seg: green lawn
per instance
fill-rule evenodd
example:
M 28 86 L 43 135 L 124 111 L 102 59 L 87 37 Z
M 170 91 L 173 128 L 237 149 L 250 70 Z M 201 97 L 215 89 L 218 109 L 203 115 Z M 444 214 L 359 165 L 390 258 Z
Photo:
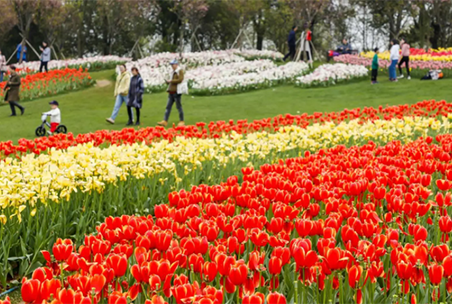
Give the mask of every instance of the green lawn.
M 199 121 L 209 122 L 218 120 L 241 119 L 253 120 L 288 113 L 296 114 L 305 112 L 310 113 L 321 111 L 339 111 L 345 108 L 412 103 L 426 99 L 449 99 L 452 83 L 452 79 L 445 79 L 437 81 L 402 80 L 397 83 L 390 83 L 383 74 L 378 85 L 370 85 L 370 81 L 364 81 L 338 85 L 334 87 L 305 89 L 297 88 L 293 86 L 281 86 L 264 90 L 232 95 L 208 97 L 201 97 L 183 96 L 183 104 L 187 123 L 192 124 Z M 15 140 L 22 138 L 33 138 L 35 129 L 40 123 L 41 112 L 49 110 L 48 102 L 54 99 L 59 100 L 62 113 L 62 121 L 67 126 L 69 131 L 76 134 L 90 132 L 101 129 L 122 129 L 127 121 L 126 107 L 122 108 L 114 126 L 106 123 L 105 118 L 110 116 L 114 104 L 113 83 L 105 87 L 95 87 L 79 91 L 22 103 L 26 108 L 25 116 L 9 117 L 10 111 L 7 103 L 0 107 L 0 141 Z M 145 95 L 142 117 L 142 127 L 155 125 L 158 121 L 162 120 L 167 98 L 165 93 Z M 107 79 L 112 80 L 113 70 L 92 73 L 93 78 L 97 80 Z M 178 118 L 177 110 L 174 106 L 169 123 L 178 123 Z

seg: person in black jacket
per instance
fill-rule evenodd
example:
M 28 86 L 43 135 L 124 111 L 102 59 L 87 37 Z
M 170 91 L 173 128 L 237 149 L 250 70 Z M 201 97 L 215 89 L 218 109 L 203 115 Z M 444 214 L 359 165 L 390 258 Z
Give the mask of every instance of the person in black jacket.
M 282 60 L 286 61 L 287 58 L 290 57 L 292 61 L 294 57 L 296 52 L 296 36 L 297 26 L 293 26 L 292 29 L 289 34 L 288 39 L 289 53 L 285 55 L 284 59 Z
M 132 67 L 131 71 L 132 71 L 133 76 L 131 79 L 128 96 L 127 108 L 129 119 L 127 126 L 133 125 L 132 107 L 136 109 L 136 115 L 137 119 L 135 125 L 138 126 L 140 125 L 140 110 L 142 107 L 142 98 L 144 91 L 144 83 L 139 73 L 138 68 Z

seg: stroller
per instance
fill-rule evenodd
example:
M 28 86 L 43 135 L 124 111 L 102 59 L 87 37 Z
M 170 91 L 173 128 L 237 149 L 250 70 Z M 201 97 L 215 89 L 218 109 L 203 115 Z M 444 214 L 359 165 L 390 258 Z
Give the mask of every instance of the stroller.
M 38 127 L 37 128 L 35 131 L 36 136 L 41 137 L 45 136 L 47 132 L 45 127 L 46 125 L 49 129 L 50 127 L 50 125 L 48 121 L 47 122 L 47 117 L 50 115 L 44 114 L 41 117 L 42 124 Z M 67 132 L 67 127 L 64 125 L 60 124 L 54 132 L 55 133 L 62 133 L 66 134 Z

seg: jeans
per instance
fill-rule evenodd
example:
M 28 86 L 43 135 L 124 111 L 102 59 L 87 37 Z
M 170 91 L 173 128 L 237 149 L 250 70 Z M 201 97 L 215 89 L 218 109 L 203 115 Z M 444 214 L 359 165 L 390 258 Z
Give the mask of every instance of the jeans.
M 128 96 L 123 96 L 119 94 L 119 95 L 116 96 L 116 99 L 113 111 L 111 117 L 112 120 L 115 120 L 123 103 L 126 103 L 127 105 L 128 100 Z M 133 119 L 133 113 L 132 115 L 132 121 Z
M 23 107 L 20 105 L 15 101 L 11 101 L 7 102 L 9 103 L 11 109 L 12 115 L 16 115 L 15 107 L 18 107 L 21 111 L 22 112 L 24 111 L 24 107 Z
M 3 82 L 4 76 L 4 72 L 2 71 L 0 71 L 0 82 Z
M 409 63 L 409 56 L 403 56 L 398 65 L 399 71 L 401 76 L 402 74 L 403 76 L 402 69 L 402 64 L 405 63 L 406 70 L 407 72 L 407 76 L 410 76 Z
M 171 111 L 173 104 L 176 103 L 176 106 L 179 112 L 179 119 L 180 121 L 184 121 L 184 115 L 182 106 L 181 101 L 181 94 L 171 94 L 171 92 L 168 96 L 168 100 L 165 113 L 164 116 L 164 120 L 167 121 L 168 121 Z
M 389 68 L 389 76 L 390 80 L 395 80 L 397 77 L 396 72 L 396 68 L 398 61 L 399 60 L 393 60 L 392 59 L 391 64 Z
M 39 71 L 42 72 L 43 68 L 45 68 L 45 71 L 48 72 L 48 62 L 45 62 L 41 61 L 40 67 Z

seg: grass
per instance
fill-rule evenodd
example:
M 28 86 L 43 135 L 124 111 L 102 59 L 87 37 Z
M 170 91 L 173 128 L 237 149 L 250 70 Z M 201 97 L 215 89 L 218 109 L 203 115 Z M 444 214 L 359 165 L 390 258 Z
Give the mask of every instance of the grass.
M 452 79 L 445 79 L 437 81 L 421 81 L 417 79 L 408 80 L 404 79 L 396 83 L 390 83 L 383 74 L 378 85 L 370 85 L 370 80 L 337 85 L 333 87 L 303 89 L 292 86 L 283 86 L 233 95 L 197 97 L 186 96 L 182 97 L 186 123 L 191 124 L 201 121 L 207 122 L 220 120 L 239 119 L 253 120 L 288 113 L 294 114 L 308 112 L 340 111 L 346 108 L 354 108 L 358 107 L 401 104 L 408 104 L 427 99 L 433 99 L 440 100 L 449 98 Z M 8 105 L 0 107 L 0 141 L 12 140 L 16 141 L 20 138 L 35 138 L 34 131 L 40 123 L 41 113 L 49 109 L 48 102 L 54 99 L 59 100 L 62 113 L 62 123 L 68 127 L 68 131 L 75 134 L 91 132 L 101 129 L 123 129 L 127 121 L 126 107 L 122 107 L 115 125 L 108 124 L 104 119 L 110 116 L 114 103 L 113 91 L 114 85 L 113 80 L 107 87 L 95 87 L 79 91 L 22 103 L 26 108 L 25 115 L 16 117 L 8 117 L 10 110 Z M 167 93 L 146 94 L 143 102 L 142 119 L 142 127 L 155 126 L 158 121 L 162 120 L 167 100 Z M 97 80 L 112 80 L 113 70 L 92 73 L 93 78 Z M 174 105 L 170 119 L 170 124 L 178 122 L 178 112 Z

